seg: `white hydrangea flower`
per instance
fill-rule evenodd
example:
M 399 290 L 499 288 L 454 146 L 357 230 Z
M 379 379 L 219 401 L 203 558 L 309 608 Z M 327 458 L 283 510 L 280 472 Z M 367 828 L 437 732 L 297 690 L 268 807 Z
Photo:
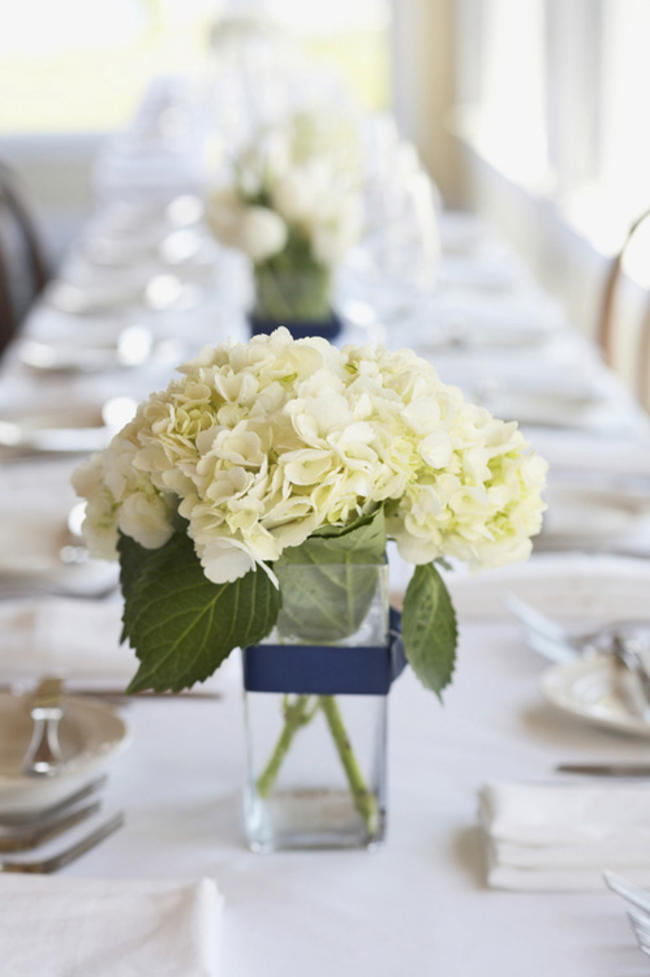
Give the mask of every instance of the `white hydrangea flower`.
M 257 206 L 251 206 L 243 210 L 238 232 L 237 243 L 247 256 L 256 264 L 260 263 L 282 251 L 286 243 L 288 235 L 287 225 L 280 216 L 267 207 Z
M 88 504 L 84 530 L 93 554 L 113 558 L 119 530 L 147 548 L 158 548 L 170 538 L 175 507 L 188 522 L 188 531 L 207 577 L 216 583 L 234 580 L 259 564 L 268 572 L 285 548 L 299 545 L 321 525 L 343 525 L 385 502 L 388 528 L 404 558 L 417 564 L 448 555 L 477 566 L 491 566 L 528 556 L 531 536 L 540 531 L 546 464 L 528 448 L 515 423 L 495 420 L 486 409 L 466 403 L 459 389 L 442 384 L 431 366 L 406 349 L 395 352 L 369 346 L 336 349 L 322 339 L 293 340 L 285 328 L 243 344 L 230 343 L 202 351 L 163 392 L 153 394 L 105 451 L 75 471 L 74 486 Z

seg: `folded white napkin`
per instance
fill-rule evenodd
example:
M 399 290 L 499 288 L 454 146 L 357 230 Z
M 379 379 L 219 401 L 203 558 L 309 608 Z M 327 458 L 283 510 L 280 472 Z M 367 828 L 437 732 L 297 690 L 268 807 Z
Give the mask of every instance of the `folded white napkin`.
M 96 601 L 61 598 L 49 598 L 28 601 L 22 600 L 0 602 L 0 680 L 7 681 L 36 678 L 46 674 L 58 674 L 67 679 L 100 680 L 125 686 L 135 673 L 138 664 L 132 650 L 126 645 L 120 645 L 122 601 Z
M 49 977 L 155 977 L 216 977 L 218 970 L 218 951 L 221 932 L 222 897 L 214 881 L 206 878 L 186 885 L 177 882 L 16 876 L 0 878 L 0 956 L 3 972 L 12 977 L 34 977 L 39 974 Z
M 650 787 L 625 784 L 602 786 L 571 784 L 498 783 L 483 787 L 479 795 L 479 822 L 484 834 L 487 862 L 487 880 L 490 887 L 521 890 L 547 891 L 603 889 L 602 874 L 604 869 L 622 870 L 640 883 L 650 883 Z

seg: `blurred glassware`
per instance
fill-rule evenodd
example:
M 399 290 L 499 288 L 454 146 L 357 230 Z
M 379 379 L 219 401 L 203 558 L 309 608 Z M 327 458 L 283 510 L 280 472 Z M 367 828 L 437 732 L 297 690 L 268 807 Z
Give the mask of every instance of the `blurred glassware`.
M 392 116 L 379 116 L 368 121 L 365 128 L 366 152 L 364 231 L 358 247 L 354 249 L 341 271 L 342 287 L 347 297 L 370 303 L 376 310 L 377 318 L 387 327 L 412 312 L 423 296 L 435 291 L 440 259 L 439 217 L 441 206 L 437 189 L 420 164 L 415 148 L 399 136 Z

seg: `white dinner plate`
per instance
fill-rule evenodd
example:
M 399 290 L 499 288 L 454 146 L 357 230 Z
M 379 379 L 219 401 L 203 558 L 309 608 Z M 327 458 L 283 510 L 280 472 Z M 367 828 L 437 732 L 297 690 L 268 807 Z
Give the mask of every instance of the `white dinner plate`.
M 102 594 L 116 586 L 119 574 L 119 564 L 88 557 L 81 538 L 72 537 L 64 517 L 58 512 L 26 507 L 0 522 L 0 594 L 7 597 L 7 592 L 24 588 L 74 595 Z
M 569 395 L 556 392 L 545 393 L 538 391 L 511 391 L 507 390 L 484 393 L 480 401 L 495 415 L 506 420 L 516 419 L 521 425 L 591 430 L 596 429 L 600 430 L 612 426 L 611 409 L 599 395 L 586 393 Z
M 544 520 L 543 537 L 582 537 L 601 540 L 614 538 L 619 540 L 628 533 L 640 538 L 642 531 L 650 532 L 650 503 L 647 494 L 587 487 L 556 484 L 551 483 L 545 493 L 548 509 Z
M 650 738 L 650 723 L 643 718 L 643 698 L 634 676 L 623 668 L 617 666 L 611 655 L 594 655 L 548 669 L 541 678 L 541 690 L 549 702 L 563 711 L 592 724 L 637 736 Z
M 146 328 L 131 326 L 123 329 L 116 337 L 103 341 L 99 336 L 95 342 L 88 342 L 89 336 L 85 337 L 85 343 L 70 341 L 51 344 L 32 339 L 25 340 L 18 348 L 18 356 L 22 363 L 34 371 L 48 373 L 91 373 L 137 367 L 150 363 L 157 365 L 171 365 L 180 361 L 184 351 L 180 343 L 171 339 L 155 339 Z
M 0 447 L 9 451 L 42 453 L 84 453 L 102 450 L 110 441 L 112 437 L 135 413 L 137 405 L 130 397 L 116 397 L 101 405 L 86 405 L 22 411 L 18 413 L 2 412 L 0 416 Z
M 22 763 L 30 741 L 33 725 L 29 710 L 29 698 L 0 692 L 0 813 L 6 814 L 24 810 L 33 811 L 56 803 L 85 783 L 101 774 L 108 766 L 129 744 L 131 737 L 127 724 L 115 711 L 103 703 L 78 696 L 63 696 L 64 715 L 60 725 L 60 739 L 64 761 L 61 771 L 52 776 L 27 776 L 22 773 Z

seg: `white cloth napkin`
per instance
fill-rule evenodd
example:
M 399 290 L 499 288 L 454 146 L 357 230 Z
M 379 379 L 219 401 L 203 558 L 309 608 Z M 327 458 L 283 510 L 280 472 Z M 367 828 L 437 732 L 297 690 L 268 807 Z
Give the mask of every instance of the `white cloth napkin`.
M 0 956 L 3 972 L 12 977 L 90 977 L 216 977 L 218 970 L 218 950 L 221 933 L 222 897 L 214 881 L 206 878 L 186 885 L 177 882 L 12 876 L 0 878 Z
M 488 884 L 495 888 L 538 891 L 602 890 L 602 873 L 604 869 L 621 870 L 643 884 L 650 884 L 650 787 L 630 784 L 610 785 L 499 783 L 483 787 L 479 795 L 479 822 L 484 834 Z

